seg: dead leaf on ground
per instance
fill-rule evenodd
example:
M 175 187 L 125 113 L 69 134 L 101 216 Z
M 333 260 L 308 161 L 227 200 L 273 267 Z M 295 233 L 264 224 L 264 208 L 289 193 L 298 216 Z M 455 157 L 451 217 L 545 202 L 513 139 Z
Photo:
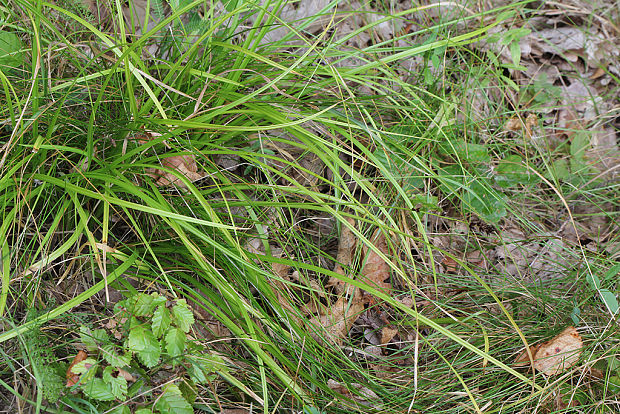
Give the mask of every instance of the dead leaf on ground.
M 620 175 L 620 171 L 617 167 L 620 163 L 620 149 L 617 143 L 617 132 L 611 127 L 604 128 L 592 131 L 591 142 L 591 148 L 586 149 L 585 157 L 594 168 L 600 171 L 600 178 L 611 180 L 616 180 Z
M 364 309 L 364 301 L 359 289 L 356 289 L 352 298 L 348 298 L 344 295 L 341 295 L 336 302 L 330 306 L 326 307 L 326 313 L 314 318 L 315 325 L 321 325 L 327 333 L 326 337 L 331 342 L 340 346 L 341 341 L 348 333 L 351 327 Z
M 388 326 L 386 326 L 382 328 L 381 333 L 381 345 L 385 345 L 391 341 L 398 333 L 398 329 L 393 328 Z
M 317 327 L 321 327 L 327 333 L 326 337 L 328 341 L 337 345 L 341 344 L 342 340 L 348 333 L 351 327 L 364 309 L 364 299 L 360 290 L 351 286 L 346 282 L 331 276 L 326 286 L 333 288 L 338 295 L 336 302 L 330 305 L 326 306 L 321 310 L 320 314 L 311 318 L 309 322 Z M 343 276 L 351 277 L 346 270 L 352 263 L 354 250 L 356 245 L 356 238 L 353 232 L 345 225 L 342 225 L 338 251 L 334 272 Z M 347 221 L 351 226 L 355 226 L 355 220 L 347 217 Z M 320 339 L 324 335 L 319 335 L 315 338 Z
M 66 387 L 72 387 L 78 383 L 80 379 L 80 374 L 75 374 L 77 373 L 72 372 L 73 367 L 78 363 L 86 359 L 88 355 L 84 350 L 80 350 L 74 358 L 68 368 L 66 372 L 66 377 L 67 381 L 66 383 Z
M 559 268 L 567 265 L 572 259 L 564 253 L 565 245 L 564 241 L 549 233 L 544 234 L 538 240 L 533 240 L 516 227 L 511 225 L 498 234 L 499 245 L 488 251 L 487 255 L 502 271 L 504 275 L 509 275 L 516 280 L 535 281 L 546 281 L 557 277 Z
M 516 116 L 514 116 L 508 120 L 505 124 L 504 127 L 504 131 L 517 132 L 522 130 L 523 124 L 520 118 Z
M 128 382 L 135 382 L 136 380 L 136 378 L 130 373 L 120 368 L 118 368 L 118 375 L 122 377 Z
M 540 344 L 531 346 L 530 348 L 534 361 L 533 365 L 536 370 L 547 376 L 556 375 L 565 371 L 575 365 L 578 361 L 582 351 L 583 343 L 582 339 L 575 327 L 571 326 L 552 339 Z M 515 360 L 515 366 L 526 366 L 530 364 L 528 354 L 525 349 Z
M 341 228 L 341 233 L 338 248 L 338 250 L 334 272 L 345 277 L 346 274 L 345 267 L 349 267 L 352 263 L 353 254 L 356 244 L 356 236 L 344 223 Z M 344 286 L 347 284 L 341 280 L 331 276 L 326 287 L 333 287 L 336 292 L 340 294 L 344 291 Z M 347 218 L 346 220 L 351 226 L 355 226 L 355 220 L 352 218 Z
M 199 172 L 195 158 L 193 154 L 188 155 L 180 155 L 163 158 L 161 161 L 162 166 L 176 171 L 191 181 L 199 180 L 205 176 L 205 172 Z M 147 171 L 147 175 L 157 179 L 156 184 L 158 186 L 164 186 L 177 185 L 181 187 L 187 188 L 187 185 L 175 175 L 166 169 L 149 168 Z
M 358 383 L 350 383 L 345 385 L 330 378 L 327 383 L 327 384 L 330 389 L 345 396 L 362 405 L 375 408 L 379 408 L 379 406 L 372 404 L 379 400 L 378 395 L 370 389 Z
M 444 266 L 446 274 L 447 273 L 457 273 L 457 272 L 459 268 L 459 264 L 452 258 L 446 255 L 442 261 L 442 265 Z
M 373 249 L 368 246 L 363 246 L 363 252 L 365 257 L 364 262 L 364 266 L 361 272 L 365 282 L 371 286 L 381 291 L 387 295 L 391 295 L 392 287 L 389 281 L 390 275 L 390 265 Z M 386 256 L 389 256 L 389 251 L 387 241 L 384 233 L 377 229 L 370 240 L 379 252 Z

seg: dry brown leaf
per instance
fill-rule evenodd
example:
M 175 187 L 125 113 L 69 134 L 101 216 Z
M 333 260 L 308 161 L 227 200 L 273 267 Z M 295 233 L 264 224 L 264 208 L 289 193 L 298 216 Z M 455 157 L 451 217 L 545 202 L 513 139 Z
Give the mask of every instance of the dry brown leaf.
M 135 382 L 136 380 L 136 378 L 130 373 L 120 368 L 118 368 L 118 375 L 122 377 L 128 382 Z
M 356 244 L 356 236 L 349 228 L 342 224 L 335 269 L 334 267 L 334 272 L 343 276 L 347 274 L 344 268 L 351 265 L 354 251 Z M 346 283 L 334 277 L 331 276 L 327 284 L 328 287 L 333 287 L 336 292 L 340 294 L 344 291 L 344 287 Z M 355 220 L 352 218 L 347 218 L 346 221 L 353 226 L 355 226 Z
M 526 136 L 528 139 L 532 139 L 535 129 L 538 125 L 538 117 L 536 114 L 532 113 L 527 116 L 525 122 Z
M 361 272 L 365 282 L 371 286 L 376 288 L 389 296 L 392 290 L 391 282 L 386 282 L 390 277 L 390 265 L 383 259 L 379 255 L 376 251 L 367 246 L 363 246 L 364 258 L 364 266 Z M 389 255 L 389 251 L 385 235 L 378 229 L 373 236 L 371 241 L 376 248 L 382 253 L 387 256 Z
M 538 118 L 536 114 L 532 113 L 525 118 L 525 121 L 522 117 L 516 116 L 512 117 L 505 123 L 504 128 L 504 132 L 519 132 L 525 129 L 525 136 L 529 139 L 531 139 L 534 133 L 534 129 L 538 126 Z
M 362 405 L 369 406 L 374 402 L 376 402 L 379 398 L 377 394 L 369 388 L 357 383 L 350 383 L 345 385 L 329 378 L 327 384 L 330 389 L 349 398 Z M 351 388 L 355 390 L 354 393 Z M 375 406 L 374 408 L 380 408 Z
M 382 328 L 381 333 L 381 345 L 385 345 L 391 341 L 398 333 L 398 330 L 387 326 L 386 326 Z
M 569 326 L 557 336 L 552 339 L 541 344 L 530 347 L 534 361 L 534 368 L 538 371 L 547 376 L 556 375 L 565 371 L 575 365 L 579 359 L 583 345 L 581 337 L 574 326 Z M 515 366 L 524 366 L 529 364 L 529 360 L 526 350 L 519 355 L 515 361 Z
M 518 228 L 511 225 L 498 234 L 498 246 L 487 252 L 487 256 L 501 268 L 503 273 L 511 276 L 516 280 L 550 280 L 557 277 L 558 265 L 569 263 L 570 257 L 564 254 L 565 242 L 556 238 L 540 239 L 532 241 Z
M 466 253 L 466 259 L 469 264 L 475 266 L 485 269 L 487 268 L 487 263 L 485 254 L 484 254 L 479 250 L 475 250 Z
M 519 367 L 524 367 L 530 365 L 529 355 L 528 354 L 527 350 L 523 350 L 515 359 L 513 363 L 514 366 Z M 542 344 L 539 344 L 535 345 L 530 345 L 529 350 L 532 356 L 535 357 L 537 351 Z
M 80 379 L 80 375 L 72 372 L 73 367 L 78 363 L 86 359 L 88 355 L 84 350 L 80 350 L 74 358 L 68 368 L 66 372 L 66 377 L 67 381 L 66 383 L 66 387 L 72 387 L 78 383 Z
M 546 375 L 555 375 L 568 369 L 576 364 L 581 354 L 581 350 L 583 343 L 581 338 L 575 327 L 570 326 L 553 339 L 542 344 L 537 351 L 535 356 L 534 367 L 542 373 Z
M 203 178 L 205 174 L 198 172 L 196 161 L 194 155 L 180 155 L 163 158 L 161 162 L 162 166 L 175 170 L 179 172 L 191 181 L 195 181 Z M 177 185 L 181 187 L 187 188 L 185 183 L 167 170 L 151 168 L 152 169 L 147 169 L 147 174 L 154 178 L 157 178 L 156 185 L 161 186 Z
M 458 263 L 452 258 L 448 256 L 445 256 L 442 262 L 443 265 L 446 273 L 457 273 L 457 271 L 459 267 Z
M 600 67 L 598 68 L 597 68 L 593 74 L 589 76 L 590 81 L 591 80 L 593 80 L 597 79 L 606 74 L 606 72 L 604 68 Z
M 592 131 L 591 141 L 591 148 L 586 150 L 585 156 L 589 163 L 601 173 L 599 177 L 608 180 L 617 180 L 620 173 L 617 167 L 620 163 L 620 148 L 617 143 L 616 131 L 611 126 Z
M 350 300 L 343 295 L 332 305 L 327 308 L 328 313 L 321 315 L 317 318 L 313 318 L 315 323 L 323 327 L 327 333 L 327 339 L 331 342 L 337 345 L 341 344 L 342 339 L 346 336 L 354 322 L 356 321 L 360 314 L 364 309 L 364 301 L 359 289 L 356 289 L 354 295 Z
M 521 130 L 523 126 L 523 124 L 520 118 L 516 116 L 514 116 L 508 120 L 504 126 L 504 131 L 516 132 Z
M 603 380 L 605 377 L 605 373 L 601 370 L 597 368 L 589 367 L 586 372 L 591 378 L 598 380 Z

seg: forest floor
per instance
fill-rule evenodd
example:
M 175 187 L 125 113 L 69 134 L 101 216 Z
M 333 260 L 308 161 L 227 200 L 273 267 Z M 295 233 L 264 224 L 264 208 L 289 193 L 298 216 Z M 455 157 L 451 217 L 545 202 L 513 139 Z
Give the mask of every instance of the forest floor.
M 6 0 L 0 7 L 0 200 L 4 206 L 0 235 L 1 264 L 0 319 L 0 412 L 101 413 L 342 413 L 346 412 L 417 413 L 612 413 L 620 411 L 620 344 L 618 295 L 620 291 L 620 11 L 608 1 L 481 1 L 449 2 L 367 1 L 131 0 L 122 2 Z

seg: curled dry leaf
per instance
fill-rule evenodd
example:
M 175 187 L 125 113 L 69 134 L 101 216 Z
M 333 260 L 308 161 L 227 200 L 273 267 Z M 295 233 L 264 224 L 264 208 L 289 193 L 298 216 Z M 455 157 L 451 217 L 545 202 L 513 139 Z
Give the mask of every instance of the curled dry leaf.
M 88 355 L 84 350 L 80 350 L 74 358 L 68 368 L 66 372 L 66 377 L 67 381 L 66 383 L 66 387 L 71 387 L 77 384 L 80 379 L 80 375 L 72 372 L 73 367 L 78 363 L 86 359 Z
M 529 347 L 534 360 L 534 368 L 538 371 L 547 376 L 556 375 L 565 371 L 576 364 L 581 354 L 583 345 L 582 339 L 575 327 L 571 326 L 552 339 L 541 344 L 536 345 Z M 529 365 L 529 359 L 527 351 L 523 351 L 515 360 L 515 366 L 525 366 Z

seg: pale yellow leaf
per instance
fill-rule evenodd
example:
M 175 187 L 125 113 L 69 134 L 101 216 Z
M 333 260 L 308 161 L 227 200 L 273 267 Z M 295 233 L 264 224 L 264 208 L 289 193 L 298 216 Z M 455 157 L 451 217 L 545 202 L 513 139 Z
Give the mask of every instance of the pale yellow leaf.
M 577 363 L 582 352 L 583 342 L 581 337 L 574 326 L 570 326 L 555 337 L 550 340 L 538 345 L 529 347 L 534 359 L 534 368 L 538 371 L 547 376 L 556 375 L 569 369 Z M 519 366 L 528 365 L 529 361 L 526 350 L 516 358 L 515 365 Z

